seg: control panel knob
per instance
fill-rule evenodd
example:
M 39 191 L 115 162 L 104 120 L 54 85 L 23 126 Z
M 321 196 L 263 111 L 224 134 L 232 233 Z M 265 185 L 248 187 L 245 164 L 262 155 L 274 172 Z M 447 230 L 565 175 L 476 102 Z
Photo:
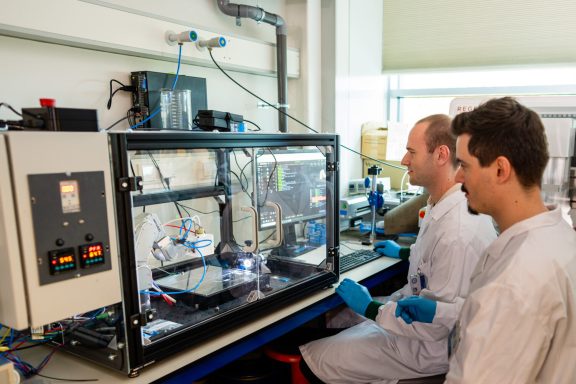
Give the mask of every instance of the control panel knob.
M 60 247 L 64 245 L 65 243 L 65 241 L 63 239 L 59 238 L 55 241 L 55 244 Z
M 95 240 L 94 239 L 94 235 L 90 233 L 89 233 L 85 235 L 85 240 L 90 242 L 91 241 Z

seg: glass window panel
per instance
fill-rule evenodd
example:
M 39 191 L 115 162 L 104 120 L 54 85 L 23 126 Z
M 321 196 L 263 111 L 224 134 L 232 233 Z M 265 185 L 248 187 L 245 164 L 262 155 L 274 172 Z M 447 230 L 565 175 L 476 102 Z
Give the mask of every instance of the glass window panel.
M 520 86 L 561 85 L 572 84 L 576 84 L 576 67 L 545 67 L 541 68 L 523 68 L 493 69 L 458 71 L 432 71 L 425 73 L 409 73 L 398 75 L 399 79 L 399 89 L 431 89 L 454 88 L 487 87 Z
M 399 106 L 400 116 L 401 121 L 411 126 L 415 124 L 420 119 L 433 114 L 448 114 L 449 110 L 450 104 L 454 97 L 414 97 L 412 98 L 401 98 Z
M 142 328 L 142 343 L 146 346 L 251 304 L 266 297 L 275 295 L 322 274 L 331 273 L 331 267 L 326 265 L 326 239 L 327 196 L 334 193 L 334 178 L 326 174 L 327 160 L 331 155 L 331 148 L 292 146 L 218 149 L 154 150 L 129 152 L 131 173 L 143 178 L 143 189 L 132 193 L 135 254 L 141 314 L 149 309 L 155 312 L 155 320 Z

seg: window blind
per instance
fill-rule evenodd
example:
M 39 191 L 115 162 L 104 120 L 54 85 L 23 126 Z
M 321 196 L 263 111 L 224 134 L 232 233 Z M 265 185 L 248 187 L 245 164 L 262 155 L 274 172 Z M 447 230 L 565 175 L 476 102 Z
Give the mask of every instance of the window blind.
M 406 70 L 542 64 L 557 64 L 576 63 L 576 1 L 556 0 L 541 1 L 535 0 L 464 0 L 384 0 L 383 31 L 383 72 L 396 72 Z

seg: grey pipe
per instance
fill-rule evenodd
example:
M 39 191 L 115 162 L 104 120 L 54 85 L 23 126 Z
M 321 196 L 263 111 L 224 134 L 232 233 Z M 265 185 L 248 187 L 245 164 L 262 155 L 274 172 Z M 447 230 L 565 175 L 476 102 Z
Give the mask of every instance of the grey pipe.
M 224 14 L 238 18 L 249 18 L 259 22 L 264 22 L 276 27 L 277 63 L 278 93 L 279 113 L 279 132 L 287 132 L 287 121 L 286 117 L 287 103 L 287 43 L 286 45 L 287 29 L 284 20 L 281 16 L 271 13 L 266 12 L 262 8 L 246 5 L 230 3 L 229 0 L 217 0 L 218 7 Z
M 287 78 L 287 39 L 286 35 L 277 34 L 277 75 L 278 91 L 279 115 L 278 113 L 279 129 L 280 132 L 287 132 L 287 103 L 288 105 L 287 96 L 288 83 Z

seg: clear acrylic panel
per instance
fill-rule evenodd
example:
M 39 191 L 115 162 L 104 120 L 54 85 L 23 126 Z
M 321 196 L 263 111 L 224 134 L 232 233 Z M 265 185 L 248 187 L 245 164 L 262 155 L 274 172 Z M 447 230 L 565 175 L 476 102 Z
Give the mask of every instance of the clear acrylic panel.
M 132 212 L 134 224 L 134 253 L 139 290 L 140 312 L 154 311 L 154 320 L 142 328 L 142 344 L 147 346 L 180 332 L 211 321 L 231 311 L 236 311 L 301 284 L 321 274 L 331 273 L 331 263 L 326 263 L 327 244 L 334 244 L 326 228 L 327 196 L 334 194 L 333 178 L 327 176 L 327 158 L 331 155 L 332 147 L 308 147 L 266 147 L 219 149 L 142 150 L 129 152 L 131 173 L 143 178 L 143 190 L 132 193 Z

